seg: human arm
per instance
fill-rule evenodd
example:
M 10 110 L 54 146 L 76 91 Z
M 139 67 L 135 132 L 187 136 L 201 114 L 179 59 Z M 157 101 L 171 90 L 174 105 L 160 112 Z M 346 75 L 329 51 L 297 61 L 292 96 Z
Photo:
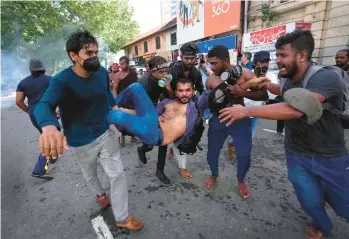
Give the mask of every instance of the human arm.
M 116 104 L 116 99 L 115 101 L 116 95 L 115 97 L 111 91 L 109 81 L 110 81 L 108 73 L 107 75 L 107 94 L 108 102 L 109 106 L 113 108 Z M 114 89 L 114 83 L 113 85 L 113 91 Z
M 321 107 L 319 103 L 315 104 L 316 100 L 322 103 L 334 96 L 343 94 L 342 91 L 342 84 L 336 73 L 328 71 L 320 74 L 315 74 L 309 81 L 305 90 L 300 91 L 295 88 L 294 91 L 298 93 L 290 96 L 290 92 L 287 98 L 290 99 L 289 103 L 282 103 L 263 106 L 243 108 L 239 107 L 232 107 L 220 110 L 220 116 L 221 122 L 228 121 L 227 125 L 229 125 L 236 120 L 249 116 L 252 117 L 279 120 L 289 120 L 299 118 L 308 113 L 311 120 L 312 117 L 311 112 L 306 111 L 305 105 L 308 104 L 308 108 L 318 107 L 317 104 Z M 301 109 L 304 109 L 304 113 L 298 110 L 300 103 L 302 105 Z M 286 94 L 291 91 L 287 91 L 284 95 L 285 101 L 287 101 Z M 310 96 L 311 94 L 314 100 L 311 100 Z
M 43 130 L 39 140 L 40 142 L 40 152 L 47 158 L 51 158 L 56 159 L 57 157 L 56 149 L 58 149 L 58 156 L 61 157 L 63 153 L 63 151 L 67 149 L 67 142 L 65 136 L 57 130 L 60 128 L 55 111 L 56 107 L 63 96 L 64 86 L 63 82 L 57 78 L 53 78 L 50 82 L 48 89 L 45 92 L 42 98 L 36 107 L 34 113 L 35 118 L 39 127 Z
M 24 103 L 26 96 L 24 92 L 24 88 L 23 90 L 22 86 L 20 82 L 17 88 L 16 95 L 16 105 L 20 108 L 25 112 L 27 113 L 28 111 L 28 106 Z
M 228 87 L 227 88 L 230 93 L 235 96 L 245 97 L 252 100 L 257 101 L 267 101 L 269 97 L 267 91 L 263 90 L 260 90 L 252 88 L 251 91 L 246 91 L 242 89 L 241 89 L 240 85 L 236 84 L 234 85 L 228 85 Z
M 116 99 L 117 95 L 117 93 L 120 80 L 118 76 L 118 73 L 115 78 L 113 83 L 113 87 L 112 92 L 113 90 L 113 95 Z

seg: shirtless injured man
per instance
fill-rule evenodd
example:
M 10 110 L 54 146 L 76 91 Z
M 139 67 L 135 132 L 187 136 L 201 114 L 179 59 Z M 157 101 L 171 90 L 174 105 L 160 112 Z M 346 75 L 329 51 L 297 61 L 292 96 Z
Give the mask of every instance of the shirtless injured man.
M 201 126 L 202 122 L 199 111 L 195 103 L 191 100 L 194 94 L 193 85 L 191 80 L 184 78 L 180 78 L 177 82 L 175 93 L 176 99 L 166 99 L 159 103 L 156 108 L 140 83 L 135 83 L 131 85 L 119 94 L 116 99 L 116 105 L 108 116 L 108 123 L 113 124 L 119 129 L 124 129 L 139 138 L 143 143 L 156 146 L 167 145 L 173 142 L 177 146 L 181 149 L 181 144 L 195 144 L 190 147 L 182 147 L 183 152 L 190 148 L 196 147 L 201 138 L 203 130 Z M 123 108 L 124 105 L 127 105 L 132 102 L 135 110 Z M 200 132 L 198 134 L 198 128 Z

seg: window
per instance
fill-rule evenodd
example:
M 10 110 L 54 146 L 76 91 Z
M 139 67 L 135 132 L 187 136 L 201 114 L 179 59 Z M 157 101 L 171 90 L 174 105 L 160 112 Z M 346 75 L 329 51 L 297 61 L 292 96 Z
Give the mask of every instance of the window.
M 175 32 L 171 34 L 171 45 L 176 45 L 177 44 L 176 33 L 177 32 Z
M 160 49 L 161 47 L 160 40 L 160 36 L 157 36 L 156 39 L 156 49 Z
M 147 41 L 144 41 L 144 53 L 148 52 L 148 46 Z
M 135 55 L 138 56 L 138 46 L 136 44 L 135 49 Z

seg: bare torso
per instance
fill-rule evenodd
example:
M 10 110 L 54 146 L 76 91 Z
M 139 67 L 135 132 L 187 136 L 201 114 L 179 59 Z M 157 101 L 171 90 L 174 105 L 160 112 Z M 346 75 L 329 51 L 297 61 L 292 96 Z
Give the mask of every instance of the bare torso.
M 174 102 L 167 104 L 164 111 L 158 118 L 159 125 L 162 130 L 164 134 L 164 140 L 163 145 L 168 145 L 168 144 L 173 142 L 180 137 L 185 133 L 186 125 L 187 104 L 183 104 L 177 101 L 174 101 Z
M 221 77 L 214 75 L 210 75 L 212 76 L 208 76 L 206 83 L 206 88 L 208 89 L 212 89 L 212 90 L 216 88 L 216 87 L 222 83 L 224 83 L 224 81 L 219 78 Z M 244 100 L 241 96 L 241 98 L 237 98 L 235 101 L 235 104 L 239 104 L 244 105 Z M 243 77 L 239 77 L 241 78 L 237 81 L 237 84 L 241 84 L 245 82 L 245 79 Z

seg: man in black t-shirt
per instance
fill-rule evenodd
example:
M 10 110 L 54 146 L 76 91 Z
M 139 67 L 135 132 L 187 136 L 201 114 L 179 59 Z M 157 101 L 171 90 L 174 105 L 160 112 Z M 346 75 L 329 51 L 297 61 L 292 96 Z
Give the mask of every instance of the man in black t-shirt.
M 170 84 L 163 87 L 159 86 L 158 82 L 161 78 L 170 76 L 168 74 L 170 64 L 166 62 L 164 58 L 160 56 L 155 56 L 149 60 L 148 64 L 150 69 L 150 73 L 145 75 L 140 79 L 139 83 L 141 84 L 152 101 L 154 105 L 158 104 L 161 93 L 167 98 L 173 98 L 174 94 Z M 170 184 L 170 181 L 164 173 L 165 160 L 163 157 L 159 157 L 157 165 L 156 175 L 160 180 L 166 184 Z M 144 144 L 137 149 L 138 156 L 141 162 L 145 164 L 147 162 L 146 153 L 153 149 L 153 145 Z M 163 148 L 159 146 L 159 155 L 162 155 Z
M 41 133 L 41 129 L 38 125 L 35 119 L 34 115 L 34 111 L 37 104 L 38 104 L 49 85 L 51 78 L 52 77 L 45 74 L 45 69 L 42 62 L 38 59 L 31 59 L 29 64 L 29 68 L 31 72 L 31 75 L 27 77 L 20 82 L 17 87 L 16 94 L 16 103 L 18 107 L 28 114 L 31 121 L 34 127 Z M 54 178 L 50 175 L 48 171 L 48 160 L 44 156 L 40 154 L 35 167 L 32 172 L 32 176 L 40 178 L 50 180 Z M 24 104 L 25 98 L 28 98 L 28 105 Z M 49 161 L 54 164 L 55 160 L 52 159 Z
M 228 125 L 232 122 L 246 116 L 278 120 L 282 119 L 286 120 L 285 129 L 285 146 L 288 174 L 288 178 L 293 185 L 298 199 L 302 207 L 313 220 L 313 225 L 306 228 L 306 238 L 318 239 L 323 238 L 323 234 L 330 232 L 333 227 L 324 207 L 325 201 L 333 208 L 335 212 L 349 221 L 349 156 L 345 145 L 343 128 L 339 117 L 324 109 L 320 119 L 312 124 L 307 124 L 305 115 L 310 112 L 302 112 L 294 108 L 287 102 L 270 105 L 244 108 L 233 107 L 222 110 L 220 115 L 221 121 L 229 121 Z M 334 71 L 327 69 L 321 69 L 314 74 L 304 87 L 304 79 L 311 66 L 310 60 L 314 47 L 314 39 L 310 31 L 297 30 L 279 38 L 276 43 L 276 63 L 280 69 L 279 75 L 288 80 L 280 90 L 280 85 L 269 83 L 264 88 L 275 94 L 285 96 L 286 91 L 293 88 L 304 88 L 310 91 L 308 99 L 312 97 L 316 99 L 321 103 L 328 102 L 331 106 L 340 111 L 344 111 L 343 98 L 343 89 L 342 80 Z M 304 100 L 301 107 L 311 102 Z

